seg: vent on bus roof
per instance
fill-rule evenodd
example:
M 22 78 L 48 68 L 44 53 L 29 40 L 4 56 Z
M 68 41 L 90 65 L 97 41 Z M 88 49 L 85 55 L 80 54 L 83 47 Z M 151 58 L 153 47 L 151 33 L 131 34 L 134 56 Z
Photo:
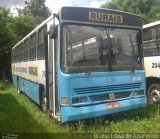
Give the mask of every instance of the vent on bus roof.
M 78 94 L 79 94 L 94 93 L 108 91 L 114 91 L 118 90 L 131 89 L 140 88 L 141 84 L 142 83 L 135 83 L 131 84 L 126 84 L 116 85 L 102 86 L 93 87 L 81 88 L 75 88 L 74 91 L 75 92 Z

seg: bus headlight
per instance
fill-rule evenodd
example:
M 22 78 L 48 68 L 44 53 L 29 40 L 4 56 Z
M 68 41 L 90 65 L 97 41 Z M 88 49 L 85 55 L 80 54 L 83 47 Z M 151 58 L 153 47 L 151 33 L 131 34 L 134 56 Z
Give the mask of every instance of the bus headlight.
M 62 105 L 68 105 L 69 103 L 69 98 L 65 97 L 62 97 L 62 102 L 61 100 Z
M 82 103 L 87 102 L 87 97 L 74 97 L 76 98 L 72 98 L 72 104 Z
M 144 90 L 138 90 L 133 92 L 133 96 L 144 95 Z

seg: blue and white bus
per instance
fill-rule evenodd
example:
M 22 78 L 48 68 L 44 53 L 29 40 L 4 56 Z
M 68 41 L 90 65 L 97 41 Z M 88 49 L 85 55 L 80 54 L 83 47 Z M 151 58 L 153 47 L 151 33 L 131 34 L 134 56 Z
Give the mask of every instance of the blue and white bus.
M 47 110 L 55 118 L 61 121 L 62 123 L 75 120 L 101 116 L 140 107 L 145 107 L 147 104 L 145 89 L 145 72 L 143 67 L 142 28 L 141 18 L 139 16 L 119 11 L 105 9 L 76 7 L 62 7 L 58 14 L 54 14 L 36 28 L 12 48 L 12 71 L 13 83 L 18 87 L 18 92 L 22 91 L 45 110 Z

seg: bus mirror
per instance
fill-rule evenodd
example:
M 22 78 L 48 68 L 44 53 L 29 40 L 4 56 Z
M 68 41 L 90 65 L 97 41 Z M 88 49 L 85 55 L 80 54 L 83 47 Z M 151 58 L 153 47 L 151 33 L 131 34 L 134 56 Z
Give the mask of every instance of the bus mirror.
M 49 35 L 51 39 L 58 37 L 57 36 L 58 30 L 58 26 L 52 25 L 50 27 Z

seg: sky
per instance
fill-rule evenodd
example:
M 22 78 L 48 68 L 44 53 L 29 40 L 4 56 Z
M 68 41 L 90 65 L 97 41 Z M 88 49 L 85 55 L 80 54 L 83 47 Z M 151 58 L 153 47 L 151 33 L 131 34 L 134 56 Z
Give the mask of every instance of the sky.
M 46 6 L 49 7 L 50 10 L 52 10 L 52 12 L 57 13 L 62 6 L 76 6 L 89 7 L 93 7 L 97 8 L 101 6 L 100 5 L 105 3 L 106 1 L 110 1 L 108 0 L 46 0 Z M 15 7 L 22 8 L 25 4 L 25 0 L 0 0 L 0 7 L 6 7 L 14 9 Z

